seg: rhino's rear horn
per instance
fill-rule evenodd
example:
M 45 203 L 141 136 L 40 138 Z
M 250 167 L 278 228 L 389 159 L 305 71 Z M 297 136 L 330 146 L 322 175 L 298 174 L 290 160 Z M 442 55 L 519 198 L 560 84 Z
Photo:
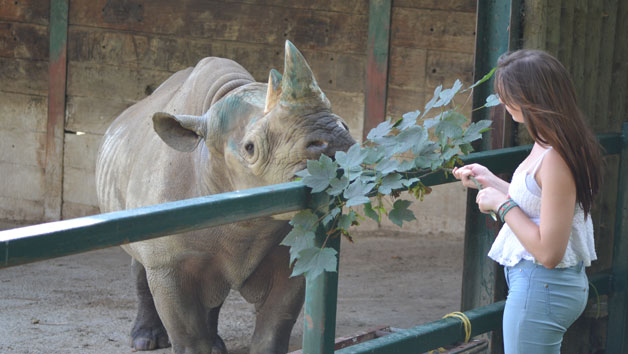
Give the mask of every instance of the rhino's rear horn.
M 265 105 L 264 114 L 266 114 L 272 110 L 276 105 L 280 98 L 281 92 L 281 86 L 282 76 L 276 69 L 271 69 L 270 74 L 269 72 L 268 86 Z
M 308 64 L 303 56 L 291 42 L 287 40 L 285 46 L 284 72 L 282 80 L 280 101 L 282 105 L 291 106 L 318 106 L 326 108 L 330 108 L 330 103 L 318 85 L 316 80 Z

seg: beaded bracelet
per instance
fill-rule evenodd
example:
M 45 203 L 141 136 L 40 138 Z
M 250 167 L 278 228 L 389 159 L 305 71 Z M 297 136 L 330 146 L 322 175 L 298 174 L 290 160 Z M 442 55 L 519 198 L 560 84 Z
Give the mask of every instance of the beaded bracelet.
M 500 205 L 497 212 L 502 222 L 505 222 L 504 219 L 505 216 L 508 211 L 515 207 L 518 207 L 518 205 L 512 198 L 508 197 L 508 198 L 504 203 Z

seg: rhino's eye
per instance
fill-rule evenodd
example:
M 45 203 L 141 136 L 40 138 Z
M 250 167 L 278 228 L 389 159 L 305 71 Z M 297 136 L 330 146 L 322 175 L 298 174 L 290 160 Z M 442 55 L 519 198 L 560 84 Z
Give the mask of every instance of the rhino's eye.
M 245 146 L 245 150 L 246 150 L 248 154 L 253 155 L 255 150 L 254 145 L 252 142 L 248 142 Z

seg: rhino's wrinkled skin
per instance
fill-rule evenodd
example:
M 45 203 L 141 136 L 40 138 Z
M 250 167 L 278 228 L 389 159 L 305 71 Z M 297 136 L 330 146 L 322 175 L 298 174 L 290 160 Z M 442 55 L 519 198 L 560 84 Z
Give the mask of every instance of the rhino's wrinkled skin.
M 108 212 L 235 190 L 289 181 L 304 167 L 307 159 L 316 159 L 322 153 L 332 156 L 338 150 L 347 150 L 354 142 L 341 118 L 331 113 L 329 102 L 318 86 L 307 63 L 293 45 L 287 41 L 283 76 L 272 69 L 268 84 L 257 83 L 247 71 L 229 59 L 205 58 L 194 67 L 176 73 L 160 86 L 153 94 L 124 111 L 107 130 L 100 149 L 96 172 L 98 195 L 101 211 Z M 133 258 L 133 269 L 137 282 L 139 310 L 131 335 L 133 348 L 144 350 L 167 346 L 169 338 L 175 353 L 226 353 L 224 344 L 216 332 L 220 307 L 231 289 L 237 290 L 256 307 L 256 322 L 250 353 L 287 353 L 290 333 L 303 304 L 305 283 L 302 277 L 290 278 L 288 248 L 278 245 L 289 230 L 288 222 L 269 218 L 259 219 L 129 244 L 123 247 Z

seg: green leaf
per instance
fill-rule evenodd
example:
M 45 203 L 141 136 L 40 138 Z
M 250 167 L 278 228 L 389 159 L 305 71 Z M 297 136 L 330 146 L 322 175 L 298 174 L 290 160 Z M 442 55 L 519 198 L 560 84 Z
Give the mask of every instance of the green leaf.
M 393 205 L 393 209 L 389 212 L 388 216 L 391 221 L 395 224 L 401 227 L 404 221 L 411 221 L 416 219 L 413 212 L 410 210 L 408 208 L 411 203 L 410 201 L 400 199 L 396 201 Z
M 415 126 L 408 128 L 400 133 L 394 137 L 394 143 L 391 148 L 392 148 L 395 154 L 402 153 L 407 151 L 417 144 L 420 144 L 424 141 L 428 139 L 428 134 L 427 130 L 420 126 L 416 125 Z
M 303 177 L 303 183 L 307 186 L 311 188 L 313 193 L 320 192 L 326 189 L 332 179 L 336 177 L 336 171 L 339 166 L 326 155 L 321 155 L 318 161 L 314 160 L 307 160 L 307 170 L 309 175 Z
M 492 120 L 483 120 L 471 123 L 465 131 L 463 135 L 462 143 L 469 143 L 476 140 L 481 138 L 483 132 L 487 131 L 492 123 Z
M 401 181 L 402 177 L 400 174 L 396 173 L 394 174 L 390 174 L 383 177 L 382 182 L 378 189 L 381 194 L 387 195 L 391 193 L 393 189 L 400 189 L 404 186 Z
M 429 129 L 437 125 L 440 121 L 440 119 L 438 118 L 433 118 L 425 120 L 423 126 L 427 129 Z
M 481 84 L 491 78 L 492 74 L 493 75 L 497 68 L 495 66 L 490 72 L 485 75 L 478 81 L 477 82 L 466 89 L 461 92 L 465 92 Z
M 415 168 L 415 165 L 414 160 L 406 160 L 402 161 L 397 169 L 398 172 L 405 172 Z
M 380 216 L 372 207 L 372 206 L 371 202 L 364 204 L 364 209 L 363 209 L 366 216 L 374 220 L 379 223 L 381 220 Z
M 341 212 L 341 208 L 337 207 L 335 208 L 333 208 L 330 212 L 322 221 L 325 226 L 329 226 L 329 223 L 334 220 L 335 217 Z
M 403 119 L 401 122 L 397 127 L 397 129 L 402 130 L 404 130 L 412 126 L 416 125 L 416 121 L 420 114 L 420 110 L 418 110 L 414 111 L 408 112 L 402 115 Z
M 458 146 L 460 147 L 462 153 L 465 155 L 467 155 L 473 151 L 475 151 L 474 150 L 471 144 L 467 143 L 466 144 L 462 144 Z
M 491 94 L 491 95 L 487 97 L 485 105 L 485 107 L 490 107 L 498 105 L 502 103 L 499 101 L 499 96 L 496 94 Z
M 442 120 L 436 127 L 435 131 L 435 135 L 440 137 L 441 135 L 445 137 L 444 141 L 447 142 L 446 138 L 450 138 L 454 139 L 462 136 L 463 132 L 463 128 L 451 121 L 447 120 Z
M 349 185 L 349 187 L 345 190 L 344 195 L 345 199 L 347 199 L 346 206 L 348 207 L 368 203 L 369 199 L 366 195 L 374 188 L 375 184 L 373 183 L 364 183 L 359 178 Z
M 433 108 L 437 101 L 439 97 L 439 95 L 442 89 L 442 85 L 439 85 L 439 86 L 435 88 L 434 95 L 432 99 L 425 105 L 424 111 L 422 117 L 423 117 Z
M 401 182 L 404 186 L 409 187 L 410 187 L 416 182 L 420 181 L 420 179 L 418 178 L 412 177 L 414 178 L 406 179 L 402 179 Z
M 340 216 L 338 224 L 338 228 L 342 229 L 343 230 L 348 230 L 357 219 L 358 215 L 355 211 L 351 210 L 348 214 L 344 214 Z
M 298 171 L 295 175 L 302 178 L 310 175 L 307 169 L 302 169 L 304 170 Z
M 457 79 L 452 87 L 452 88 L 444 90 L 439 94 L 439 100 L 435 103 L 433 107 L 439 107 L 444 106 L 450 103 L 451 101 L 458 92 L 462 86 L 462 83 Z
M 310 209 L 304 209 L 293 216 L 289 223 L 291 225 L 295 226 L 300 226 L 306 230 L 315 230 L 318 218 Z
M 447 146 L 445 150 L 443 151 L 442 158 L 445 160 L 443 161 L 448 161 L 455 155 L 456 155 L 461 152 L 460 148 L 457 146 L 453 147 Z
M 392 159 L 388 159 L 390 160 L 384 160 L 375 166 L 375 170 L 382 173 L 384 175 L 386 175 L 392 172 L 396 171 L 399 165 L 399 161 Z
M 443 118 L 441 119 L 451 122 L 456 125 L 461 126 L 467 123 L 468 119 L 462 114 L 455 110 L 449 110 L 443 114 Z
M 430 168 L 431 169 L 434 164 L 437 163 L 441 162 L 442 160 L 439 153 L 438 153 L 430 152 L 432 153 L 428 153 L 418 156 L 415 160 L 415 164 L 417 168 L 422 169 L 426 169 Z
M 378 126 L 374 128 L 368 133 L 367 138 L 369 140 L 374 140 L 381 137 L 385 136 L 390 133 L 393 127 L 394 123 L 389 120 L 386 120 L 378 125 Z
M 334 196 L 340 195 L 349 184 L 349 179 L 346 175 L 342 175 L 340 179 L 336 178 L 333 178 L 329 183 L 331 187 L 326 190 L 327 194 Z
M 314 246 L 315 237 L 315 233 L 313 231 L 304 229 L 301 225 L 293 227 L 293 228 L 283 240 L 280 244 L 286 246 L 290 247 L 290 265 L 299 257 L 299 253 L 303 250 Z
M 384 157 L 386 149 L 383 147 L 378 145 L 376 146 L 370 146 L 365 148 L 366 152 L 367 150 L 367 155 L 364 161 L 364 163 L 368 164 L 370 165 L 375 164 L 381 160 Z
M 360 166 L 366 157 L 368 153 L 368 151 L 361 148 L 359 143 L 355 143 L 357 144 L 352 145 L 346 153 L 343 151 L 336 151 L 335 156 L 336 162 L 343 168 L 348 171 L 356 167 Z
M 297 262 L 295 263 L 291 277 L 298 276 L 304 273 L 307 279 L 312 280 L 325 271 L 334 272 L 337 270 L 337 263 L 336 250 L 327 247 L 325 248 L 310 248 L 302 250 L 299 254 Z

